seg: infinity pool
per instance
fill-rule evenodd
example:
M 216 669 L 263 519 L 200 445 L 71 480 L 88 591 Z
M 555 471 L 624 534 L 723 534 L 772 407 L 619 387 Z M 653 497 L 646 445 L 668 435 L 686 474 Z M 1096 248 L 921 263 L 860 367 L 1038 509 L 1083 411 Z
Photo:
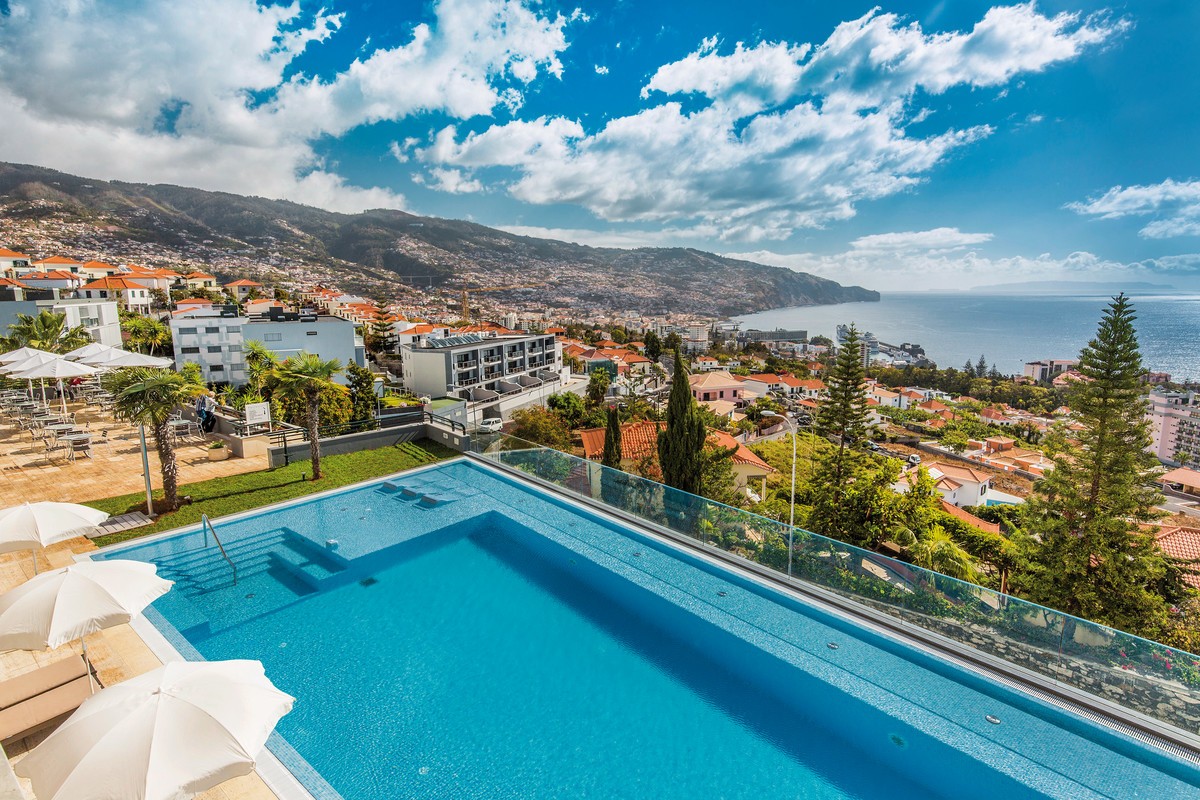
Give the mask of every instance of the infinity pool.
M 223 523 L 217 527 L 239 578 L 203 532 L 190 532 L 106 551 L 100 557 L 151 560 L 177 585 L 152 608 L 152 620 L 178 649 L 193 658 L 259 658 L 273 681 L 298 700 L 277 728 L 287 744 L 273 747 L 315 796 L 355 800 L 403 798 L 889 798 L 1200 798 L 1200 774 L 1193 766 L 776 592 L 488 467 L 460 461 Z

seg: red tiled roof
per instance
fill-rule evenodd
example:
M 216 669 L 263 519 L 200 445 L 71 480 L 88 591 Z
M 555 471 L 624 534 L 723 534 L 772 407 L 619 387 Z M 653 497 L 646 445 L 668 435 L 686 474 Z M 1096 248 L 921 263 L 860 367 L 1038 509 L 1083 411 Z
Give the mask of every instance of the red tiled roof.
M 28 280 L 82 280 L 79 275 L 63 270 L 52 270 L 50 271 L 27 273 L 23 277 Z
M 84 290 L 117 290 L 146 289 L 147 287 L 143 284 L 122 276 L 107 276 L 98 279 L 86 284 L 81 288 Z
M 937 470 L 947 477 L 961 481 L 965 480 L 980 483 L 987 482 L 991 477 L 987 474 L 976 470 L 970 467 L 940 462 L 933 462 L 923 465 L 928 471 Z
M 1180 467 L 1169 471 L 1163 475 L 1157 480 L 1161 483 L 1179 483 L 1190 488 L 1200 488 L 1200 472 L 1183 467 Z
M 0 258 L 17 259 L 29 259 L 28 255 L 4 248 L 0 248 Z
M 621 428 L 621 446 L 623 458 L 637 460 L 657 454 L 657 440 L 658 432 L 666 427 L 666 422 L 646 421 L 625 423 Z M 605 428 L 595 428 L 580 431 L 581 438 L 586 458 L 595 460 L 603 456 L 605 433 Z
M 990 523 L 950 503 L 943 499 L 941 502 L 943 510 L 947 513 L 975 527 L 985 531 L 997 534 L 1001 532 L 1000 525 L 996 523 Z
M 188 298 L 186 299 L 182 299 L 176 302 L 176 306 L 191 305 L 189 306 L 213 305 L 213 301 L 202 298 Z
M 0 278 L 0 286 L 9 286 L 26 289 L 30 287 L 16 280 L 7 278 Z
M 117 267 L 111 264 L 104 262 L 96 261 L 89 261 L 82 264 L 82 268 L 90 270 L 97 269 L 116 271 Z
M 224 285 L 227 286 L 242 286 L 261 287 L 264 285 L 247 279 L 240 279 Z
M 743 444 L 734 439 L 731 435 L 723 431 L 715 430 L 709 430 L 708 441 L 725 449 L 736 448 L 736 452 L 731 457 L 735 463 L 748 464 L 770 472 L 776 471 L 771 466 Z
M 34 261 L 33 264 L 38 265 L 74 264 L 80 264 L 77 260 L 61 256 L 52 256 L 38 261 Z
M 1172 558 L 1190 562 L 1200 560 L 1200 529 L 1188 527 L 1163 527 L 1156 535 L 1156 540 L 1161 550 Z M 1200 577 L 1194 566 L 1190 569 L 1185 569 L 1183 579 L 1194 588 L 1200 588 Z
M 193 272 L 183 276 L 188 279 L 201 280 L 205 279 L 212 280 L 216 280 L 215 276 L 213 275 L 201 272 Z

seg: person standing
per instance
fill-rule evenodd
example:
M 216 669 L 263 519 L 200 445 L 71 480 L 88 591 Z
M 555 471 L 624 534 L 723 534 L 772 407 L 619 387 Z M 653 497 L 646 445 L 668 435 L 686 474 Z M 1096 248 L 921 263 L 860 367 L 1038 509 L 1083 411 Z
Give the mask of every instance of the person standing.
M 216 423 L 216 414 L 217 402 L 215 398 L 215 392 L 209 391 L 207 395 L 202 396 L 205 417 L 202 426 L 203 433 L 210 433 L 215 429 Z

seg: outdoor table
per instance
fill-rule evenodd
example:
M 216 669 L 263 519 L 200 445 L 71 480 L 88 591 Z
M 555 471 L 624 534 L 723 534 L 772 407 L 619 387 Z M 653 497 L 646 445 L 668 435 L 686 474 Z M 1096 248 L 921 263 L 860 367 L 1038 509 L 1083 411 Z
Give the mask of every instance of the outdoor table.
M 69 432 L 75 429 L 75 426 L 71 423 L 56 423 L 44 426 L 45 430 L 53 432 L 57 437 L 61 437 L 62 434 Z

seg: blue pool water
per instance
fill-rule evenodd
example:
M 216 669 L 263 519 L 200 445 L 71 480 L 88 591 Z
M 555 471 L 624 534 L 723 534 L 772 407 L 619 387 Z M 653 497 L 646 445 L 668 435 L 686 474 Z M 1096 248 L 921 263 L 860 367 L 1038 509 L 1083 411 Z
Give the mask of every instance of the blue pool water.
M 484 467 L 459 462 L 219 525 L 218 530 L 240 573 L 237 585 L 218 550 L 199 531 L 106 552 L 104 556 L 153 560 L 177 586 L 154 606 L 156 622 L 181 650 L 209 659 L 260 658 L 273 682 L 298 698 L 278 733 L 345 800 L 405 798 L 907 798 L 1200 798 L 1200 779 L 1191 767 L 779 595 Z M 328 787 L 309 777 L 317 795 Z

